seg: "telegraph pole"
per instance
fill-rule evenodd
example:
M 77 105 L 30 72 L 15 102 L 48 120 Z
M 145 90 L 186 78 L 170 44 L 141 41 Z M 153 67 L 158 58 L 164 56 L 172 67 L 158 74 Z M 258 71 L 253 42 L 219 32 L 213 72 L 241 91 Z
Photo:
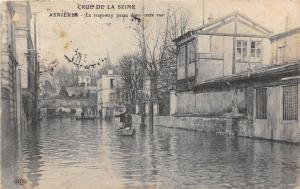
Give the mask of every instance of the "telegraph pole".
M 35 66 L 34 73 L 35 73 L 34 78 L 34 101 L 33 120 L 34 125 L 36 125 L 38 122 L 38 98 L 39 80 L 39 66 L 37 54 L 37 43 L 36 26 L 36 13 L 34 13 L 34 50 L 35 48 L 34 57 Z
M 144 14 L 144 0 L 143 0 L 142 9 L 142 19 L 141 17 L 142 25 L 142 51 L 143 67 L 143 72 L 145 73 L 147 70 L 147 65 L 146 48 L 145 35 L 145 31 Z M 145 113 L 146 115 L 145 109 L 145 105 L 143 93 L 143 90 L 141 90 L 141 99 L 142 103 L 141 112 L 141 126 L 144 126 L 145 124 Z M 142 82 L 142 89 L 144 84 Z M 150 118 L 149 119 L 150 121 Z
M 203 6 L 202 4 L 203 12 L 203 24 L 204 26 L 205 18 L 204 19 L 205 16 L 205 11 L 204 4 L 205 6 L 204 1 L 206 0 L 202 0 Z

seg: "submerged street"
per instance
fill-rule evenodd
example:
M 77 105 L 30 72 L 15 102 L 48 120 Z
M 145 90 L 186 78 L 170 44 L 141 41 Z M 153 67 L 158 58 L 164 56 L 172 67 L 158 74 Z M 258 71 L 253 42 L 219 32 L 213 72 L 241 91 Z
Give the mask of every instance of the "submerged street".
M 160 127 L 142 129 L 138 128 L 135 136 L 128 137 L 115 135 L 115 129 L 112 122 L 97 120 L 77 120 L 68 118 L 64 119 L 45 119 L 40 126 L 18 142 L 17 147 L 6 152 L 2 163 L 2 188 L 53 188 L 57 189 L 64 188 L 153 188 L 296 188 L 300 183 L 300 151 L 299 146 L 275 142 L 236 137 L 206 135 L 196 132 Z M 15 183 L 16 174 L 27 180 L 26 185 L 20 186 Z
M 0 189 L 186 189 L 300 189 L 300 13 L 300 0 L 281 1 L 267 0 L 263 1 L 211 0 L 164 1 L 160 0 L 150 1 L 89 1 L 83 0 L 55 1 L 45 0 L 27 1 L 5 0 L 0 2 L 0 65 L 1 69 L 0 86 L 1 91 L 0 110 L 1 125 L 0 130 Z

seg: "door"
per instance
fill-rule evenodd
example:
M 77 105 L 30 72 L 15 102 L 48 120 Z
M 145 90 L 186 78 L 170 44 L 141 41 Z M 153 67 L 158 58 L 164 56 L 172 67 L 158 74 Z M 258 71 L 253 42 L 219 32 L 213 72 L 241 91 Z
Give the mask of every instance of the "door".
M 268 88 L 268 100 L 267 105 L 268 103 L 267 112 L 268 125 L 269 133 L 269 138 L 272 139 L 276 138 L 276 131 L 278 127 L 278 122 L 280 111 L 280 105 L 281 101 L 280 94 L 280 88 L 276 87 L 272 87 Z

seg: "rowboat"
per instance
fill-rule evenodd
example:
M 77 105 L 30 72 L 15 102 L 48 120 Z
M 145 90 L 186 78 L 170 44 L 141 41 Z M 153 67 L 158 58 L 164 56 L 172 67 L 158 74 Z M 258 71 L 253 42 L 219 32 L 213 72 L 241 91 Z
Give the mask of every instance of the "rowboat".
M 126 127 L 122 128 L 117 128 L 115 131 L 116 135 L 121 136 L 133 136 L 136 132 L 137 131 L 133 128 L 129 127 Z
M 120 121 L 118 117 L 115 117 L 114 124 L 115 131 L 116 135 L 121 136 L 132 136 L 136 133 L 136 129 L 135 129 L 131 127 L 124 127 L 122 123 Z

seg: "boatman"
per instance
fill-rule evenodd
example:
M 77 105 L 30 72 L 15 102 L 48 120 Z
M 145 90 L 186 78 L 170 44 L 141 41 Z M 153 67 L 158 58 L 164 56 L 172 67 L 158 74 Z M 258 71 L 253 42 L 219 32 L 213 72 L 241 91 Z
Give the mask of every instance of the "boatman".
M 125 127 L 130 128 L 131 128 L 132 124 L 132 118 L 130 113 L 128 113 L 130 112 L 126 110 L 125 115 Z

